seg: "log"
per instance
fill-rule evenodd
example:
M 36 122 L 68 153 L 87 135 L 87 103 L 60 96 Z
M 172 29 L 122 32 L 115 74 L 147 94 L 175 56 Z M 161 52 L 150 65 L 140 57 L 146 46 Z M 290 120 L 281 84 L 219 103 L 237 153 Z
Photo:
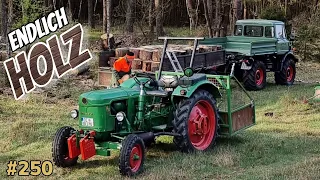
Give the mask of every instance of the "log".
M 142 61 L 152 61 L 152 58 L 153 50 L 142 49 L 141 51 L 140 49 L 140 53 L 139 56 Z
M 143 61 L 143 64 L 142 69 L 144 72 L 149 71 L 151 71 L 151 67 L 152 61 Z
M 151 65 L 151 71 L 153 72 L 158 71 L 160 66 L 160 62 L 152 62 Z
M 132 66 L 131 66 L 133 70 L 141 70 L 142 68 L 142 60 L 138 59 L 134 59 L 134 61 L 132 61 Z
M 115 54 L 116 57 L 121 57 L 125 56 L 128 51 L 129 53 L 129 48 L 117 48 Z
M 158 50 L 154 50 L 152 56 L 152 61 L 157 62 L 159 62 L 161 59 L 161 53 L 162 53 L 161 49 L 156 49 Z

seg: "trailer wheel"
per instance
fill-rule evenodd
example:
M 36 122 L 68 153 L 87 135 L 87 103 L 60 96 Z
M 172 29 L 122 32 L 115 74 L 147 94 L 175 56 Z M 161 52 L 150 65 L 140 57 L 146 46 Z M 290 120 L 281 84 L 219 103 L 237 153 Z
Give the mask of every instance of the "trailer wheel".
M 247 90 L 259 90 L 263 89 L 266 85 L 266 68 L 263 62 L 259 61 L 254 61 L 254 62 L 251 69 L 249 70 L 244 71 L 244 76 L 243 80 L 244 86 Z
M 56 133 L 53 141 L 52 148 L 52 155 L 54 164 L 59 167 L 69 167 L 74 165 L 77 163 L 78 157 L 73 158 L 69 158 L 68 147 L 67 140 L 71 135 L 72 131 L 75 131 L 75 129 L 71 127 L 67 126 L 60 128 Z
M 132 176 L 137 175 L 143 171 L 143 166 L 145 158 L 145 146 L 143 140 L 138 136 L 134 134 L 130 134 L 123 140 L 122 145 L 121 152 L 120 150 L 119 169 L 121 174 L 127 176 Z
M 216 102 L 214 98 L 208 91 L 202 90 L 197 90 L 189 99 L 184 99 L 180 101 L 176 110 L 174 113 L 174 118 L 173 123 L 174 129 L 173 131 L 181 135 L 174 138 L 174 142 L 179 149 L 183 152 L 205 151 L 211 147 L 214 143 L 217 135 L 218 123 L 218 118 L 217 113 Z
M 276 84 L 285 85 L 292 85 L 294 82 L 296 73 L 296 69 L 295 62 L 291 59 L 287 59 L 283 64 L 283 66 L 280 72 L 275 72 L 275 80 Z

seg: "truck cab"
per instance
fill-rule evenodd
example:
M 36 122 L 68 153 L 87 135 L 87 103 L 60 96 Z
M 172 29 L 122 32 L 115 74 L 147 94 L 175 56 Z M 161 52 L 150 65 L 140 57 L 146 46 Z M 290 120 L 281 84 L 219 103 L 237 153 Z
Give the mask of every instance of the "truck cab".
M 249 37 L 254 37 L 261 41 L 262 40 L 269 40 L 274 39 L 276 42 L 276 53 L 279 54 L 285 54 L 289 51 L 291 50 L 290 43 L 290 42 L 287 38 L 286 34 L 285 25 L 283 22 L 274 20 L 260 20 L 253 19 L 249 20 L 238 20 L 235 25 L 235 31 L 233 36 L 246 38 Z
M 254 19 L 248 19 L 244 20 L 239 20 L 236 22 L 233 35 L 225 37 L 207 38 L 199 43 L 203 45 L 215 46 L 217 45 L 222 47 L 226 55 L 226 64 L 217 68 L 221 71 L 217 73 L 229 73 L 233 64 L 235 64 L 235 70 L 234 74 L 238 80 L 243 82 L 244 87 L 248 90 L 261 90 L 265 88 L 266 84 L 266 72 L 274 72 L 274 79 L 276 84 L 285 85 L 292 85 L 294 82 L 296 71 L 295 64 L 298 60 L 293 53 L 290 41 L 287 38 L 284 22 L 274 20 Z

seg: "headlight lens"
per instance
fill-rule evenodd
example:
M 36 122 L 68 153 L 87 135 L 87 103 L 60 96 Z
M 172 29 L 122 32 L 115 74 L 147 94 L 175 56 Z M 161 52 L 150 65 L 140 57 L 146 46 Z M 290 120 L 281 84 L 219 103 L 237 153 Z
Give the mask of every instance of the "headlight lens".
M 79 115 L 78 110 L 75 109 L 71 111 L 71 117 L 75 119 L 75 118 L 79 117 L 77 116 Z
M 124 112 L 118 112 L 116 115 L 116 119 L 119 121 L 123 121 L 123 120 L 125 116 Z

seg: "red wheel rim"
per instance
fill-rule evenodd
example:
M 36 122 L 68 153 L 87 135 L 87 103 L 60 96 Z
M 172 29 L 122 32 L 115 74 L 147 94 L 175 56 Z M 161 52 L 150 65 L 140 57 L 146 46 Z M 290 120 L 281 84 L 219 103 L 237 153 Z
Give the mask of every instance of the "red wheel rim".
M 289 66 L 287 69 L 287 82 L 288 82 L 292 81 L 293 77 L 294 72 L 293 74 L 294 71 L 292 66 Z
M 140 145 L 138 144 L 134 146 L 131 151 L 130 156 L 130 165 L 131 169 L 133 172 L 137 172 L 140 167 L 142 160 L 142 149 Z
M 260 68 L 258 69 L 257 69 L 255 77 L 256 77 L 256 85 L 260 86 L 263 82 L 264 78 L 264 74 L 262 69 Z
M 188 132 L 190 140 L 192 144 L 196 149 L 200 150 L 204 150 L 209 147 L 214 137 L 216 128 L 216 119 L 215 112 L 211 104 L 206 101 L 202 100 L 198 101 L 191 111 L 189 118 L 188 125 Z

